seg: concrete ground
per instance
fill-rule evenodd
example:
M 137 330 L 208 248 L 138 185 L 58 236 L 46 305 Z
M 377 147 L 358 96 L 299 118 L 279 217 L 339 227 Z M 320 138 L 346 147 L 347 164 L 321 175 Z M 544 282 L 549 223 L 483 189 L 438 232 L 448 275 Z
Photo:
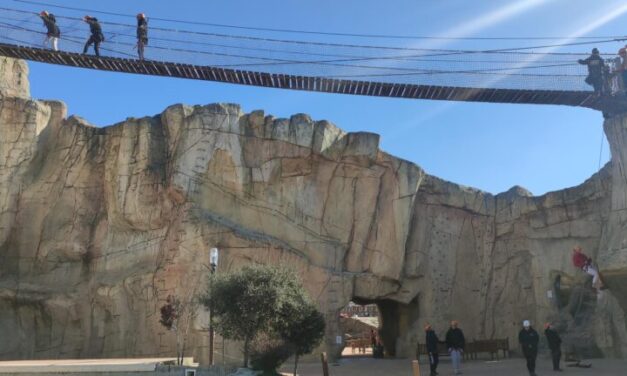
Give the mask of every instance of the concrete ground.
M 341 359 L 338 365 L 329 365 L 330 376 L 412 376 L 411 361 L 406 359 L 389 359 L 353 358 L 351 359 Z M 553 372 L 550 359 L 539 358 L 536 372 L 537 376 L 552 375 L 578 375 L 601 376 L 620 376 L 627 375 L 627 360 L 618 360 L 596 359 L 585 362 L 591 363 L 592 367 L 588 369 L 567 367 L 567 365 L 562 363 L 563 372 Z M 524 359 L 518 358 L 498 361 L 490 361 L 480 360 L 464 362 L 462 366 L 463 376 L 495 375 L 514 376 L 528 376 Z M 303 376 L 322 376 L 322 369 L 320 363 L 306 363 L 299 366 L 298 375 Z M 445 358 L 440 363 L 438 370 L 440 376 L 452 375 L 452 369 L 450 361 Z M 429 365 L 424 359 L 420 364 L 421 376 L 429 376 Z M 281 371 L 289 372 L 291 368 L 287 363 Z
M 0 361 L 0 374 L 12 374 L 17 373 L 30 375 L 40 373 L 72 373 L 93 372 L 145 372 L 154 370 L 157 364 L 165 362 L 174 362 L 177 358 L 125 358 L 123 359 L 78 359 L 56 360 L 33 360 L 11 361 Z M 191 364 L 194 360 L 191 358 L 185 358 L 186 364 Z

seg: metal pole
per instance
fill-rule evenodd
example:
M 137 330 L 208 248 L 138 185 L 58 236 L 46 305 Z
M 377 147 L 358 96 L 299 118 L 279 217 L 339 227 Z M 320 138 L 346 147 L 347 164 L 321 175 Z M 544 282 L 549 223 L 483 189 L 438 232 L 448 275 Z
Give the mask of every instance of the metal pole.
M 323 372 L 323 376 L 329 376 L 329 372 L 327 356 L 326 352 L 323 352 L 321 355 L 322 366 Z
M 212 313 L 213 297 L 210 297 L 209 306 L 209 365 L 212 366 L 214 365 L 214 339 L 213 320 Z M 210 286 L 210 293 L 213 293 L 212 287 L 215 270 L 215 267 L 212 263 L 211 267 Z

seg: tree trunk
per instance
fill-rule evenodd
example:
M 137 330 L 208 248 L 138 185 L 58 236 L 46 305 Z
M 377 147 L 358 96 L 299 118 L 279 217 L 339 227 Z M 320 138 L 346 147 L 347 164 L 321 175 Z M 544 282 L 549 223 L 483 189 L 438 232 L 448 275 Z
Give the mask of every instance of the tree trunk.
M 179 334 L 177 329 L 176 336 L 176 343 L 177 361 L 177 365 L 182 365 L 181 352 L 181 345 L 180 332 Z
M 184 338 L 182 342 L 181 357 L 181 365 L 183 365 L 184 359 L 184 355 L 186 348 L 186 339 Z
M 299 357 L 298 354 L 295 354 L 295 360 L 293 376 L 296 376 L 297 374 L 298 358 Z
M 244 368 L 248 368 L 248 364 L 249 346 L 250 340 L 251 339 L 247 338 L 244 343 L 244 362 L 243 366 Z

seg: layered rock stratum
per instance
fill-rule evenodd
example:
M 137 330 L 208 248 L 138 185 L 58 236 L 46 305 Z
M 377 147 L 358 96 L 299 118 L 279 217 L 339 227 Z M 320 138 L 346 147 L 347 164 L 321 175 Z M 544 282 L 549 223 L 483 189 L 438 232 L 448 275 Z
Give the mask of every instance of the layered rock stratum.
M 458 319 L 468 339 L 508 338 L 514 350 L 521 320 L 530 319 L 539 326 L 548 319 L 557 323 L 568 347 L 581 353 L 621 357 L 627 356 L 627 172 L 627 115 L 608 118 L 603 125 L 613 152 L 610 164 L 579 186 L 535 197 L 518 186 L 498 196 L 451 183 L 425 173 L 420 167 L 379 150 L 379 136 L 371 133 L 347 133 L 328 122 L 301 115 L 279 120 L 258 111 L 246 114 L 236 105 L 172 106 L 157 116 L 130 119 L 101 129 L 76 116 L 67 117 L 64 103 L 30 99 L 26 65 L 22 62 L 0 59 L 0 311 L 1 359 L 162 356 L 174 354 L 174 337 L 159 325 L 159 309 L 169 294 L 187 298 L 205 290 L 210 246 L 221 248 L 220 274 L 251 262 L 281 264 L 296 269 L 328 321 L 324 347 L 333 353 L 338 351 L 339 310 L 350 301 L 379 304 L 383 335 L 387 350 L 397 356 L 413 356 L 416 342 L 423 340 L 422 325 L 428 320 L 442 336 L 450 319 Z M 571 248 L 580 244 L 599 264 L 609 287 L 598 300 L 591 292 L 587 278 L 570 263 Z M 190 355 L 205 361 L 207 352 L 206 313 L 200 309 L 189 340 Z M 228 346 L 226 357 L 237 356 Z

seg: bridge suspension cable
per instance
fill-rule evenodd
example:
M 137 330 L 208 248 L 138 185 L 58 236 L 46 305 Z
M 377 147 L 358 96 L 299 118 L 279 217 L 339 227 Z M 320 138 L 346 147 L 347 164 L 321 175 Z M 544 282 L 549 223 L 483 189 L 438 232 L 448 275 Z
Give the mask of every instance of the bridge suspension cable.
M 376 38 L 385 39 L 436 40 L 506 40 L 513 41 L 520 40 L 524 41 L 535 40 L 552 40 L 575 39 L 601 40 L 608 39 L 613 40 L 620 39 L 624 40 L 627 36 L 586 36 L 568 37 L 546 36 L 542 37 L 534 36 L 520 37 L 522 36 L 492 37 L 477 37 L 465 36 L 466 37 L 454 36 L 398 35 L 382 34 L 350 33 L 306 30 L 274 28 L 245 26 L 239 25 L 204 22 L 166 18 L 151 17 L 152 21 L 157 21 L 173 23 L 180 23 L 188 25 L 194 25 L 245 30 L 295 34 L 305 34 L 329 36 L 359 38 L 367 38 L 372 39 Z M 42 1 L 24 0 L 10 0 L 17 3 L 27 4 L 94 14 L 98 14 L 128 18 L 134 16 L 121 13 L 61 5 Z
M 212 32 L 204 30 L 192 30 L 168 28 L 152 25 L 155 20 L 179 22 L 175 20 L 151 18 L 146 56 L 150 60 L 225 68 L 239 69 L 276 74 L 343 79 L 362 79 L 393 84 L 406 84 L 534 90 L 588 91 L 589 87 L 584 82 L 586 67 L 576 63 L 578 59 L 587 57 L 586 53 L 542 51 L 548 48 L 617 42 L 621 37 L 598 40 L 587 39 L 570 43 L 482 50 L 413 48 L 401 46 L 367 45 L 296 40 Z M 0 42 L 30 47 L 41 47 L 45 31 L 35 9 L 5 7 L 0 7 Z M 106 39 L 101 48 L 108 57 L 135 58 L 135 25 L 101 19 Z M 61 30 L 61 49 L 70 52 L 82 52 L 82 46 L 88 35 L 88 28 L 78 16 L 55 14 Z M 33 6 L 46 6 L 95 14 L 95 10 L 68 7 L 30 0 L 12 0 L 13 2 Z M 111 16 L 129 16 L 110 12 L 99 12 Z

